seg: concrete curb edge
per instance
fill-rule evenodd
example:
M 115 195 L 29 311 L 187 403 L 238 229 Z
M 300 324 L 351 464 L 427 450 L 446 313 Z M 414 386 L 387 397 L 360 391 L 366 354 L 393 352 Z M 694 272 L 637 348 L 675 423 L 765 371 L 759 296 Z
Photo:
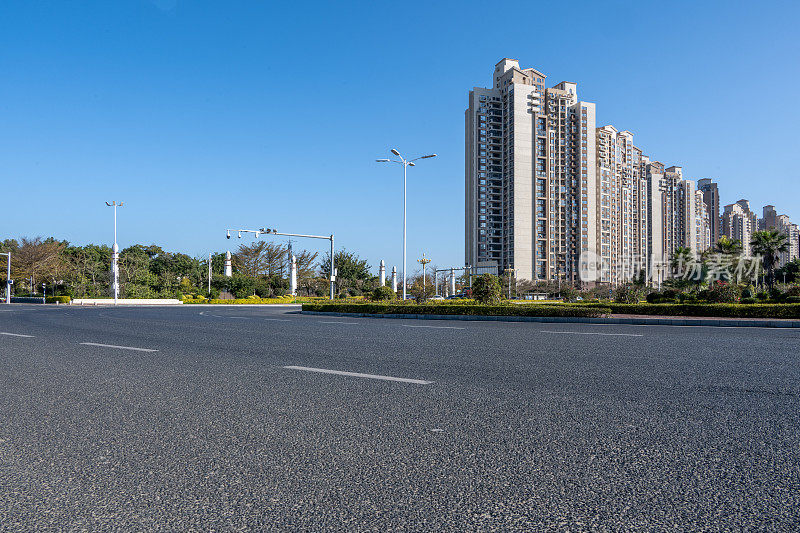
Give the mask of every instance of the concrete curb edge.
M 387 318 L 435 320 L 529 322 L 558 323 L 618 324 L 625 325 L 659 325 L 682 326 L 733 327 L 800 328 L 800 320 L 787 320 L 755 319 L 745 320 L 718 318 L 697 318 L 691 317 L 671 318 L 667 317 L 641 318 L 601 318 L 502 316 L 460 315 L 397 314 L 346 313 L 338 312 L 302 311 L 302 314 L 347 317 Z

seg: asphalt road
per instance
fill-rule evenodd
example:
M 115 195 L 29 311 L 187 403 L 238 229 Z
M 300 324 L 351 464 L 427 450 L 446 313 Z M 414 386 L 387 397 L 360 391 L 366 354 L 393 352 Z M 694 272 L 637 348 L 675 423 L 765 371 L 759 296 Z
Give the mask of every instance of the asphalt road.
M 88 308 L 16 305 L 0 308 L 0 530 L 315 530 L 381 531 L 593 529 L 800 528 L 800 331 L 771 329 L 431 321 L 305 316 L 286 308 L 219 307 L 141 308 Z

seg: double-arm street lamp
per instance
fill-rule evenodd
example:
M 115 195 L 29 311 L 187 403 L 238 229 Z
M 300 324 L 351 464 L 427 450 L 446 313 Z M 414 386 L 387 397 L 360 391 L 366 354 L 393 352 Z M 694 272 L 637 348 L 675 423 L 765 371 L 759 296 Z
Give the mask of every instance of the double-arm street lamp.
M 393 148 L 390 152 L 400 160 L 388 159 L 377 159 L 376 162 L 389 163 L 396 163 L 403 166 L 403 255 L 403 300 L 405 300 L 407 292 L 406 281 L 407 274 L 406 261 L 406 231 L 407 211 L 406 206 L 407 202 L 406 198 L 407 184 L 407 168 L 410 166 L 415 166 L 415 161 L 423 159 L 436 157 L 437 154 L 424 155 L 413 159 L 407 160 L 400 155 L 399 151 Z
M 322 239 L 330 241 L 330 299 L 334 300 L 335 280 L 334 249 L 334 235 L 324 236 L 286 233 L 279 232 L 273 228 L 262 228 L 257 230 L 239 229 L 238 230 L 230 229 L 226 229 L 226 238 L 231 239 L 231 232 L 237 232 L 240 239 L 243 233 L 253 233 L 257 239 L 261 234 L 305 238 Z

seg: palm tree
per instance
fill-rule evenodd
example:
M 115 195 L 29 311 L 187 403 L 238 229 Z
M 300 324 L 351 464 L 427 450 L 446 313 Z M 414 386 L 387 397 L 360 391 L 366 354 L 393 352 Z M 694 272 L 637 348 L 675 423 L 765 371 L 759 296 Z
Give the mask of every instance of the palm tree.
M 730 281 L 730 269 L 734 268 L 737 261 L 743 250 L 741 241 L 722 235 L 714 247 L 719 268 L 725 272 L 720 277 L 726 281 Z M 739 281 L 737 276 L 736 283 Z
M 773 288 L 775 279 L 775 264 L 779 254 L 788 250 L 788 244 L 786 235 L 776 230 L 766 230 L 753 233 L 751 244 L 754 254 L 761 257 L 767 276 L 767 284 L 770 290 L 770 292 Z
M 694 255 L 690 247 L 679 246 L 674 252 L 670 260 L 671 274 L 671 279 L 666 285 L 681 289 L 687 288 L 696 283 L 695 279 L 689 279 L 696 276 L 697 272 L 693 272 L 691 268 L 695 262 Z
M 742 245 L 739 240 L 730 238 L 726 236 L 721 236 L 715 246 L 718 253 L 728 256 L 737 257 L 742 251 Z

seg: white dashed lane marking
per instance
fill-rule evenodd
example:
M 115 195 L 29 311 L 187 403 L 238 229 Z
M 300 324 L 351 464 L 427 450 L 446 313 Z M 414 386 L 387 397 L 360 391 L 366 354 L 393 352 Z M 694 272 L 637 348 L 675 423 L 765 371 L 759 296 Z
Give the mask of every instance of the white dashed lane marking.
M 290 369 L 311 372 L 330 374 L 353 377 L 391 381 L 424 385 L 428 385 L 434 382 L 430 381 L 379 375 L 350 372 L 341 371 L 326 369 L 297 366 L 284 366 L 283 369 Z
M 402 324 L 403 327 L 416 328 L 442 329 L 452 329 L 463 330 L 467 328 L 463 327 L 443 326 L 416 325 L 412 325 Z
M 146 352 L 158 352 L 158 349 L 149 349 L 145 348 L 133 347 L 114 345 L 86 342 L 82 342 L 81 345 L 100 347 L 128 350 Z

